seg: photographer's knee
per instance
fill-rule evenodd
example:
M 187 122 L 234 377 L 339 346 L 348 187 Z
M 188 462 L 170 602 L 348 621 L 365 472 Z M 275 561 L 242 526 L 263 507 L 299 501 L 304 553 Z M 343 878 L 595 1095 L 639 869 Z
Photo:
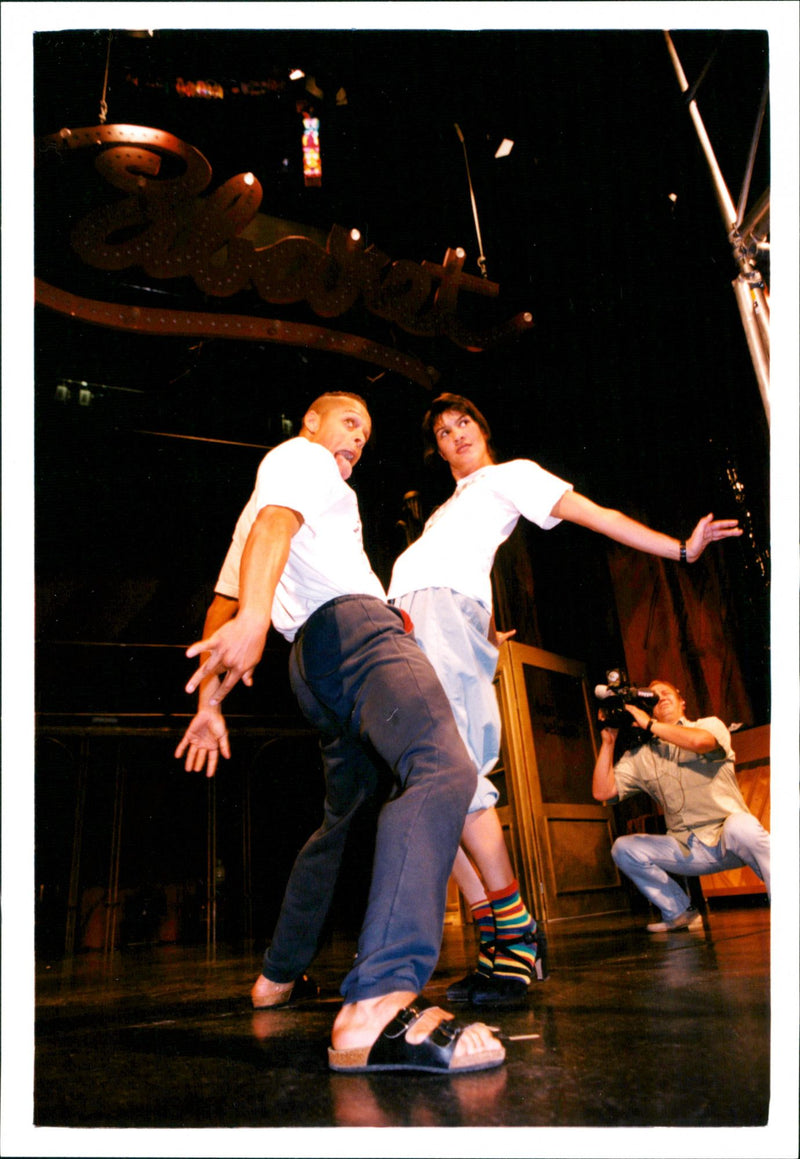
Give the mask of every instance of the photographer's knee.
M 630 861 L 634 859 L 635 836 L 630 835 L 619 837 L 615 840 L 611 848 L 612 861 L 620 868 L 626 861 Z
M 737 813 L 727 816 L 723 828 L 726 849 L 736 853 L 738 849 L 747 848 L 760 838 L 762 828 L 757 819 L 751 813 Z

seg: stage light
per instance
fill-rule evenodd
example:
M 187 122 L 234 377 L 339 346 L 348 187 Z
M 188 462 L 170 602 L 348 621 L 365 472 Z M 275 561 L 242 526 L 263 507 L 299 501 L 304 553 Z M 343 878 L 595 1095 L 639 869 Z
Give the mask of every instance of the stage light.
M 305 75 L 304 71 L 298 68 L 296 68 L 291 70 L 289 74 L 289 78 L 292 82 L 303 78 Z
M 670 193 L 668 196 L 669 199 L 673 204 L 677 202 L 679 196 L 675 193 Z
M 247 172 L 243 177 L 244 184 L 248 186 L 252 186 L 255 182 L 255 175 L 251 172 Z
M 498 147 L 494 155 L 497 158 L 508 156 L 514 147 L 514 141 L 504 138 Z
M 54 398 L 58 403 L 76 405 L 82 408 L 88 408 L 99 402 L 103 402 L 112 394 L 134 394 L 141 395 L 146 392 L 140 389 L 121 386 L 114 386 L 83 380 L 76 380 L 64 377 L 59 379 L 56 385 Z
M 322 175 L 319 133 L 319 118 L 304 114 L 303 122 L 302 151 L 303 155 L 304 181 L 306 186 L 321 186 Z
M 362 249 L 362 235 L 360 230 L 354 227 L 348 231 L 345 244 L 346 251 L 350 254 L 354 254 Z

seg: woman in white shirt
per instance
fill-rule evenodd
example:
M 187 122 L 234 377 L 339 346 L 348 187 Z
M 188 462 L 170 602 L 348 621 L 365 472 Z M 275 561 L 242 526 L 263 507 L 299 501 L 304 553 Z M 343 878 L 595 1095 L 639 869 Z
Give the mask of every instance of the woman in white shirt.
M 480 941 L 477 969 L 448 989 L 448 999 L 480 1006 L 507 1005 L 523 998 L 533 976 L 547 977 L 545 936 L 522 901 L 494 805 L 499 794 L 487 776 L 498 759 L 500 748 L 500 717 L 493 683 L 499 646 L 513 632 L 496 634 L 493 623 L 490 573 L 496 552 L 523 515 L 547 531 L 565 518 L 634 548 L 680 562 L 695 562 L 710 541 L 742 534 L 735 520 L 714 520 L 711 513 L 699 521 L 687 542 L 659 533 L 617 511 L 601 507 L 574 491 L 573 486 L 525 458 L 497 464 L 487 420 L 470 400 L 458 395 L 444 394 L 435 399 L 423 422 L 426 459 L 439 455 L 448 464 L 456 484 L 455 493 L 430 516 L 421 535 L 396 561 L 387 595 L 411 616 L 418 641 L 433 665 L 451 703 L 459 730 L 478 771 L 478 787 L 466 820 L 453 873 L 476 919 Z

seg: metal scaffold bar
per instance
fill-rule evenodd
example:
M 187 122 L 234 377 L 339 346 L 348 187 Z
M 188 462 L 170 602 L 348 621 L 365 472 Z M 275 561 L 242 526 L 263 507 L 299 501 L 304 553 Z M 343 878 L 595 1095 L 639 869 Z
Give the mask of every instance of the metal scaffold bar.
M 755 139 L 748 162 L 748 169 L 738 211 L 731 197 L 693 94 L 688 102 L 688 109 L 711 174 L 717 200 L 739 273 L 732 283 L 767 420 L 770 420 L 769 378 L 770 370 L 769 300 L 764 281 L 753 259 L 754 247 L 747 244 L 742 222 L 756 144 Z M 687 93 L 690 87 L 669 31 L 664 29 L 665 41 L 681 91 Z M 767 91 L 765 87 L 758 116 L 756 134 L 760 133 L 766 105 Z M 769 199 L 768 194 L 760 199 L 758 220 L 762 220 L 768 211 Z

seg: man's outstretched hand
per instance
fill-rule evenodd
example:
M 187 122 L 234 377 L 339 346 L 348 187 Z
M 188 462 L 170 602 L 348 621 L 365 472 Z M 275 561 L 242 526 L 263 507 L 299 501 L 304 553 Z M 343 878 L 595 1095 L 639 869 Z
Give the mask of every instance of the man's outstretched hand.
M 263 622 L 250 620 L 246 613 L 240 610 L 236 617 L 221 626 L 206 639 L 192 644 L 186 651 L 187 658 L 205 654 L 205 658 L 186 686 L 186 692 L 193 693 L 207 677 L 225 675 L 218 687 L 207 700 L 207 704 L 212 707 L 217 706 L 240 680 L 247 686 L 252 686 L 254 670 L 261 658 L 265 645 L 268 626 L 264 627 Z
M 205 765 L 207 779 L 215 775 L 220 751 L 226 759 L 230 759 L 230 746 L 224 718 L 218 708 L 201 707 L 188 727 L 174 754 L 179 760 L 186 752 L 185 769 L 190 772 L 202 772 Z

